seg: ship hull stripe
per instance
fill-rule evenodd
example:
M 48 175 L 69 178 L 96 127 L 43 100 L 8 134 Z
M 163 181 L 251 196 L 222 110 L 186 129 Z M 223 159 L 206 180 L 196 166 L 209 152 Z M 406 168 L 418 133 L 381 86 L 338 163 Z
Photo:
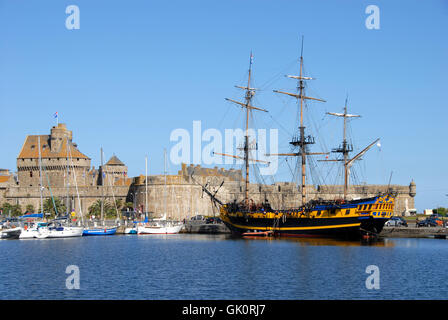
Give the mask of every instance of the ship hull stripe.
M 323 229 L 342 228 L 359 227 L 362 223 L 344 224 L 327 225 L 323 226 L 303 227 L 266 227 L 248 226 L 235 224 L 230 222 L 231 225 L 236 228 L 240 229 L 263 230 L 267 231 L 271 230 L 276 231 L 286 231 L 291 230 L 289 231 L 298 230 L 318 230 Z

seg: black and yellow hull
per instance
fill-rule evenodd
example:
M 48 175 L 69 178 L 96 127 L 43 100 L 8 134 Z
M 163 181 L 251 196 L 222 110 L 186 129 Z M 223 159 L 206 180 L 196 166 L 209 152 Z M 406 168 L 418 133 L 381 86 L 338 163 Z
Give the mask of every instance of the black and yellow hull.
M 349 239 L 359 238 L 367 234 L 378 234 L 382 229 L 385 223 L 393 214 L 394 196 L 386 195 L 352 201 L 317 204 L 306 209 L 288 210 L 274 210 L 266 211 L 262 210 L 246 212 L 234 209 L 229 205 L 222 206 L 220 217 L 234 235 L 241 236 L 267 235 L 288 237 L 325 237 Z

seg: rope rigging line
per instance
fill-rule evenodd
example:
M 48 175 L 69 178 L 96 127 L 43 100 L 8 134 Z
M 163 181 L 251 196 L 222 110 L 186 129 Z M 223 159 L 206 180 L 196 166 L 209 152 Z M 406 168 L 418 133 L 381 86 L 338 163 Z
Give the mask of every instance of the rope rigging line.
M 57 209 L 53 195 L 51 187 L 49 178 L 47 172 L 46 167 L 43 165 L 41 165 L 44 170 L 45 176 L 46 176 L 49 189 L 53 205 L 53 206 L 55 210 L 55 215 L 57 216 L 59 215 Z

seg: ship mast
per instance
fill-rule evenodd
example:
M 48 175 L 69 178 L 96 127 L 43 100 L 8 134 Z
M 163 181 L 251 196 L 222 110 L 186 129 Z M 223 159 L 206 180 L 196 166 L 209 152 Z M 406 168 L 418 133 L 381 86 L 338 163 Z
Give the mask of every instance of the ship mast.
M 300 63 L 299 76 L 293 76 L 289 75 L 286 77 L 298 80 L 298 94 L 280 91 L 278 90 L 273 90 L 274 92 L 283 94 L 291 96 L 297 99 L 298 103 L 300 100 L 300 116 L 299 133 L 299 137 L 294 137 L 290 143 L 292 145 L 299 148 L 299 152 L 295 153 L 290 153 L 276 154 L 274 155 L 289 156 L 301 156 L 301 193 L 302 205 L 306 204 L 306 156 L 311 155 L 316 155 L 327 154 L 325 153 L 311 153 L 307 151 L 307 146 L 310 144 L 315 144 L 314 137 L 309 135 L 305 137 L 305 127 L 303 121 L 303 103 L 305 99 L 313 100 L 323 102 L 327 102 L 321 99 L 305 96 L 305 80 L 315 80 L 312 78 L 303 76 L 303 36 L 302 39 L 302 45 L 300 59 Z
M 342 145 L 338 148 L 333 149 L 332 152 L 337 153 L 343 153 L 343 160 L 320 160 L 323 161 L 343 161 L 344 165 L 344 200 L 348 199 L 347 198 L 350 173 L 350 169 L 355 160 L 359 160 L 360 157 L 364 154 L 375 144 L 380 140 L 378 139 L 372 143 L 351 159 L 349 159 L 349 153 L 353 151 L 353 146 L 347 142 L 346 132 L 347 122 L 347 118 L 352 118 L 361 117 L 360 115 L 348 114 L 347 109 L 348 96 L 345 102 L 344 110 L 343 114 L 339 113 L 329 112 L 326 113 L 337 117 L 343 117 L 344 121 L 343 132 L 343 140 Z
M 227 98 L 226 100 L 237 104 L 246 109 L 246 118 L 245 139 L 243 149 L 244 153 L 244 157 L 242 157 L 220 153 L 213 153 L 216 154 L 231 157 L 238 159 L 243 159 L 245 164 L 245 189 L 244 204 L 246 208 L 249 208 L 249 161 L 268 163 L 264 161 L 251 159 L 249 157 L 249 153 L 252 148 L 249 145 L 249 118 L 251 110 L 256 110 L 265 112 L 269 112 L 267 110 L 255 107 L 251 105 L 251 100 L 255 93 L 256 89 L 250 87 L 253 58 L 252 52 L 251 52 L 249 65 L 247 87 L 235 86 L 236 87 L 245 90 L 245 103 L 240 102 Z
M 358 115 L 347 114 L 347 108 L 348 96 L 345 102 L 344 110 L 344 114 L 329 112 L 326 113 L 337 117 L 343 117 L 343 140 L 342 145 L 338 148 L 332 150 L 332 152 L 339 153 L 343 153 L 344 173 L 344 200 L 346 200 L 348 192 L 349 174 L 349 169 L 348 165 L 349 157 L 348 159 L 349 153 L 353 151 L 353 146 L 347 142 L 346 134 L 347 118 L 361 117 Z

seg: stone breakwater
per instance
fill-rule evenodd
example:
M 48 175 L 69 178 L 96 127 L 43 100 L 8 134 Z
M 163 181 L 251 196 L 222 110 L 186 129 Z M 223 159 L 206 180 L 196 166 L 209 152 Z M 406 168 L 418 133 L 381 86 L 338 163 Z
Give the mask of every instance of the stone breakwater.
M 446 238 L 448 233 L 448 229 L 443 227 L 384 227 L 381 233 L 380 232 L 380 237 L 389 238 L 426 238 L 430 237 L 439 238 Z

